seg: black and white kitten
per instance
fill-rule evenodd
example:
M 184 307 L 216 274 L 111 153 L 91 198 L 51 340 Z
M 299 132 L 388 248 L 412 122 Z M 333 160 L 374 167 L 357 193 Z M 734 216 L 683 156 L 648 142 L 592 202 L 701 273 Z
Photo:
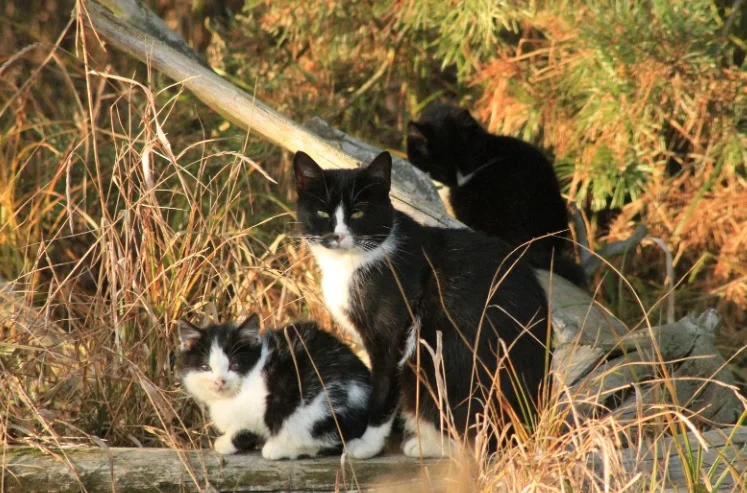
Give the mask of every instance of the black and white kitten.
M 369 370 L 346 345 L 311 322 L 298 322 L 277 330 L 267 330 L 260 336 L 258 316 L 254 314 L 241 324 L 214 325 L 201 329 L 185 321 L 179 322 L 178 330 L 181 347 L 181 362 L 184 386 L 190 395 L 208 408 L 214 426 L 223 434 L 213 443 L 217 453 L 226 454 L 254 448 L 258 442 L 265 442 L 261 452 L 264 458 L 272 460 L 339 452 L 341 448 L 341 434 L 346 442 L 363 435 L 368 421 L 367 406 L 371 389 Z
M 389 196 L 391 181 L 391 156 L 385 152 L 376 157 L 368 167 L 356 170 L 323 170 L 307 155 L 298 151 L 293 163 L 298 193 L 297 216 L 303 234 L 322 271 L 322 291 L 328 309 L 344 328 L 359 335 L 371 359 L 373 390 L 370 398 L 368 427 L 362 437 L 347 443 L 347 452 L 355 458 L 366 458 L 380 453 L 388 437 L 398 405 L 402 407 L 408 437 L 402 447 L 407 456 L 435 456 L 443 454 L 441 432 L 437 429 L 440 411 L 429 390 L 438 393 L 433 360 L 422 345 L 437 349 L 439 331 L 442 338 L 448 412 L 453 413 L 455 424 L 465 432 L 489 403 L 496 404 L 495 394 L 489 390 L 497 381 L 504 402 L 519 411 L 518 389 L 534 400 L 545 374 L 544 360 L 547 329 L 547 301 L 531 267 L 516 254 L 509 258 L 512 248 L 503 241 L 476 231 L 424 227 L 405 214 L 394 210 Z M 501 369 L 496 377 L 499 357 L 506 356 L 498 339 L 504 341 L 519 381 L 512 381 L 508 371 Z M 419 359 L 422 379 L 420 385 L 414 367 Z M 420 437 L 412 436 L 419 429 Z
M 535 238 L 551 235 L 534 241 L 528 248 L 527 256 L 535 267 L 553 271 L 579 285 L 586 285 L 583 271 L 573 260 L 560 254 L 569 252 L 567 209 L 552 164 L 541 150 L 526 142 L 513 137 L 494 135 L 488 132 L 465 109 L 434 102 L 424 110 L 419 120 L 408 124 L 407 147 L 408 159 L 412 164 L 449 188 L 449 201 L 456 217 L 469 227 L 503 239 L 513 246 L 522 245 Z

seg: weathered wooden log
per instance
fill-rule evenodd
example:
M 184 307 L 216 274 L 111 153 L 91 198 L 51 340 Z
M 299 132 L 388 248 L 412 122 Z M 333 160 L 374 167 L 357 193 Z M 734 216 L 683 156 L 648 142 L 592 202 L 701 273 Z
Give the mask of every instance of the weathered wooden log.
M 604 408 L 608 398 L 633 384 L 639 384 L 639 393 L 614 408 L 621 417 L 633 416 L 644 403 L 673 404 L 698 413 L 699 419 L 721 424 L 735 423 L 745 410 L 744 399 L 740 399 L 735 379 L 715 345 L 714 332 L 721 320 L 715 310 L 709 310 L 699 316 L 688 316 L 674 323 L 655 327 L 643 326 L 633 332 L 601 305 L 563 278 L 538 270 L 538 275 L 550 294 L 552 320 L 554 335 L 553 370 L 559 384 L 576 413 L 585 416 Z
M 87 491 L 228 491 L 239 492 L 264 491 L 355 491 L 372 488 L 403 491 L 473 491 L 469 484 L 454 485 L 455 478 L 465 478 L 459 462 L 444 460 L 419 460 L 396 456 L 385 456 L 362 461 L 341 463 L 340 457 L 275 462 L 263 460 L 257 453 L 221 457 L 210 451 L 179 451 L 167 449 L 113 448 L 108 449 L 85 447 L 56 449 L 53 456 L 29 447 L 13 447 L 0 456 L 0 467 L 4 472 L 4 481 L 0 488 L 7 493 L 38 491 L 52 492 Z M 643 486 L 653 481 L 668 488 L 687 487 L 692 481 L 690 469 L 694 468 L 703 477 L 710 470 L 710 485 L 721 479 L 721 488 L 745 486 L 747 466 L 744 456 L 747 446 L 747 426 L 706 432 L 697 437 L 691 432 L 685 437 L 663 437 L 642 440 L 638 447 L 623 450 L 611 457 L 594 452 L 576 464 L 579 468 L 592 468 L 599 478 L 605 478 L 606 468 L 615 467 L 614 476 L 641 474 L 636 484 Z M 686 463 L 688 454 L 695 459 L 696 465 Z
M 696 390 L 723 404 L 717 413 L 714 406 L 704 408 L 684 394 L 692 389 L 675 392 L 672 398 L 675 403 L 689 402 L 691 410 L 698 411 L 703 419 L 718 418 L 733 422 L 745 408 L 734 391 L 734 379 L 712 342 L 713 327 L 699 327 L 690 317 L 663 327 L 647 327 L 627 336 L 629 329 L 585 292 L 561 278 L 539 270 L 538 277 L 543 284 L 550 300 L 555 336 L 554 369 L 567 391 L 567 396 L 588 399 L 594 393 L 602 400 L 622 383 L 649 382 L 664 362 L 674 362 L 695 353 L 702 356 L 684 367 L 689 372 L 681 377 L 720 378 L 725 384 L 704 381 Z M 323 167 L 354 167 L 371 159 L 379 150 L 330 127 L 317 119 L 302 127 L 223 79 L 188 56 L 159 40 L 167 36 L 159 31 L 165 27 L 152 22 L 143 25 L 145 32 L 96 3 L 88 3 L 88 14 L 95 30 L 118 48 L 153 67 L 182 84 L 210 107 L 238 125 L 254 132 L 290 151 L 302 149 L 313 156 Z M 463 224 L 447 215 L 430 179 L 403 160 L 395 159 L 392 193 L 396 206 L 410 214 L 419 222 L 463 228 Z M 646 372 L 630 372 L 628 362 L 644 363 L 651 368 Z M 108 6 L 122 2 L 139 5 L 138 9 L 147 9 L 140 0 L 105 0 Z M 698 339 L 697 350 L 692 343 L 692 337 Z M 610 353 L 617 358 L 607 363 Z M 681 330 L 686 337 L 674 337 Z M 659 345 L 662 340 L 669 341 L 665 346 Z M 616 378 L 605 378 L 612 373 Z M 584 380 L 588 374 L 594 378 Z
M 286 461 L 266 461 L 257 453 L 226 456 L 220 456 L 211 451 L 180 451 L 169 449 L 141 448 L 114 448 L 106 449 L 86 447 L 64 448 L 54 451 L 57 457 L 29 447 L 8 449 L 2 468 L 5 472 L 4 492 L 25 492 L 112 491 L 116 490 L 177 492 L 188 491 L 272 492 L 277 491 L 355 491 L 385 484 L 418 484 L 421 472 L 433 474 L 439 461 L 420 461 L 399 456 L 386 456 L 364 461 L 342 464 L 339 457 Z

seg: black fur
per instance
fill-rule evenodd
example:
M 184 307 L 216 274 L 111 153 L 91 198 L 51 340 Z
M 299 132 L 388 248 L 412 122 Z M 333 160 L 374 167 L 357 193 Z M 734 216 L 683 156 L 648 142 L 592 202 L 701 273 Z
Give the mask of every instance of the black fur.
M 409 123 L 407 142 L 408 159 L 411 163 L 448 187 L 450 203 L 457 218 L 469 227 L 503 239 L 515 247 L 549 234 L 555 235 L 536 240 L 530 245 L 527 254 L 531 263 L 537 267 L 549 270 L 553 261 L 553 252 L 558 252 L 554 259 L 553 271 L 579 285 L 585 285 L 585 278 L 579 266 L 566 255 L 570 250 L 567 210 L 552 164 L 538 148 L 524 141 L 511 137 L 490 134 L 464 109 L 434 102 L 426 108 L 418 121 Z M 458 173 L 465 177 L 477 171 L 465 184 L 458 184 Z
M 208 365 L 211 348 L 216 342 L 228 357 L 236 372 L 245 378 L 261 360 L 262 351 L 267 353 L 262 369 L 262 375 L 267 389 L 266 408 L 263 419 L 269 433 L 265 440 L 279 433 L 286 419 L 294 413 L 302 403 L 309 404 L 319 395 L 327 392 L 325 406 L 331 405 L 334 412 L 313 423 L 311 433 L 313 437 L 336 442 L 335 446 L 326 448 L 323 452 L 341 451 L 340 432 L 346 441 L 360 436 L 366 429 L 368 414 L 365 406 L 351 406 L 348 400 L 349 389 L 355 384 L 370 394 L 371 384 L 369 370 L 348 346 L 317 326 L 314 322 L 296 322 L 279 329 L 268 329 L 260 337 L 258 319 L 256 315 L 239 325 L 231 324 L 213 325 L 200 329 L 184 321 L 180 323 L 180 337 L 182 341 L 181 368 L 184 377 L 190 372 L 200 371 L 204 365 Z M 244 450 L 253 448 L 262 441 L 261 430 L 244 429 L 232 435 L 232 442 L 237 449 Z
M 232 442 L 234 446 L 239 450 L 254 450 L 262 441 L 260 437 L 256 434 L 247 430 L 243 430 L 236 434 L 232 438 Z
M 443 333 L 443 350 L 449 402 L 457 424 L 464 432 L 482 410 L 498 364 L 499 338 L 510 348 L 510 358 L 518 374 L 519 387 L 534 401 L 545 374 L 545 343 L 547 331 L 547 302 L 544 292 L 527 262 L 510 253 L 512 248 L 502 240 L 478 232 L 422 226 L 406 215 L 394 210 L 389 197 L 391 157 L 383 152 L 367 168 L 356 170 L 322 170 L 308 155 L 298 152 L 294 163 L 298 186 L 297 216 L 307 242 L 329 246 L 328 239 L 334 229 L 334 218 L 322 219 L 314 211 L 334 211 L 340 202 L 349 210 L 363 210 L 363 217 L 348 222 L 359 249 L 373 251 L 392 235 L 397 246 L 388 257 L 392 268 L 384 259 L 367 269 L 358 269 L 349 290 L 351 298 L 348 316 L 359 333 L 371 359 L 373 387 L 370 408 L 370 425 L 377 426 L 388 421 L 400 401 L 405 411 L 416 413 L 438 426 L 439 413 L 425 386 L 421 385 L 419 411 L 415 407 L 417 379 L 412 367 L 417 359 L 413 355 L 404 366 L 399 366 L 414 317 L 420 320 L 420 337 L 435 350 L 438 330 Z M 505 401 L 519 412 L 517 395 L 513 389 L 508 371 L 503 368 L 498 379 Z M 421 347 L 420 362 L 425 381 L 436 392 L 435 376 L 431 356 Z M 473 349 L 474 345 L 479 359 L 475 389 L 470 385 L 473 368 Z M 529 328 L 523 333 L 522 325 Z
M 349 387 L 354 384 L 370 389 L 370 374 L 368 369 L 348 346 L 320 328 L 313 322 L 298 322 L 279 330 L 266 331 L 264 338 L 265 343 L 271 350 L 271 356 L 264 367 L 269 390 L 265 422 L 273 433 L 279 430 L 285 418 L 293 412 L 302 400 L 307 403 L 326 390 L 327 397 L 332 404 L 345 441 L 361 436 L 365 430 L 367 421 L 367 412 L 365 408 L 352 409 L 346 405 Z M 330 417 L 314 423 L 312 435 L 316 437 L 339 435 L 334 417 Z M 301 379 L 299 388 L 299 374 Z

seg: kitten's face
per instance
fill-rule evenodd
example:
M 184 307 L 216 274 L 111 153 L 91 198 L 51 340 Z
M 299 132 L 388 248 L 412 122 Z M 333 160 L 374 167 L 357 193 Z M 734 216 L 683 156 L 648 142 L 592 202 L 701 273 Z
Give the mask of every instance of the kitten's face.
M 480 138 L 482 130 L 477 121 L 473 119 L 467 110 L 451 106 L 436 103 L 427 107 L 417 122 L 410 122 L 408 126 L 407 147 L 408 160 L 415 166 L 428 174 L 431 178 L 451 187 L 458 186 L 457 172 L 464 167 L 476 148 L 481 145 Z
M 370 251 L 378 247 L 390 234 L 393 222 L 393 209 L 389 195 L 391 180 L 391 156 L 386 151 L 375 158 L 368 167 L 355 170 L 324 170 L 305 153 L 299 151 L 294 158 L 295 177 L 298 195 L 297 214 L 303 236 L 309 244 L 342 253 Z
M 239 391 L 242 384 L 242 378 L 254 368 L 261 356 L 261 343 L 259 339 L 259 321 L 256 313 L 239 325 L 215 325 L 204 328 L 198 328 L 186 321 L 180 321 L 178 326 L 181 354 L 181 368 L 183 381 L 186 389 L 193 397 L 207 404 L 218 399 L 234 397 Z

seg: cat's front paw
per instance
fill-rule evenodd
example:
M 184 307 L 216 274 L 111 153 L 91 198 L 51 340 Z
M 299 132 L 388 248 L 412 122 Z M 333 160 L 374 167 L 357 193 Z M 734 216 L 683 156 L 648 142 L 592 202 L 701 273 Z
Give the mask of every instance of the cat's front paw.
M 452 440 L 446 437 L 441 440 L 424 439 L 425 437 L 412 436 L 404 441 L 402 447 L 404 455 L 415 458 L 435 458 L 447 456 L 455 449 L 455 445 Z
M 227 433 L 215 439 L 214 446 L 214 450 L 218 453 L 224 455 L 228 455 L 236 453 L 238 449 L 234 446 L 231 435 Z
M 272 438 L 266 441 L 262 449 L 262 457 L 267 460 L 295 459 L 304 454 L 304 452 L 286 444 L 282 441 L 277 439 Z M 308 455 L 313 456 L 313 454 L 309 454 Z
M 378 455 L 383 449 L 387 439 L 390 427 L 384 426 L 373 427 L 369 426 L 361 437 L 347 442 L 346 447 L 347 455 L 356 459 L 367 459 Z

